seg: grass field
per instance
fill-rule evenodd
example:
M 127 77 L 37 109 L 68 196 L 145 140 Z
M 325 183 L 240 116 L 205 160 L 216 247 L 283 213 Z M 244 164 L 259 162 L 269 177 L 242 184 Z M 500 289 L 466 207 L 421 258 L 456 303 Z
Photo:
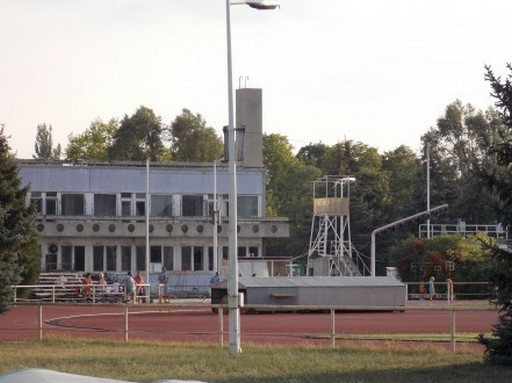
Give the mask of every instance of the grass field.
M 245 346 L 242 354 L 235 356 L 229 355 L 227 349 L 212 345 L 196 344 L 177 344 L 146 342 L 116 342 L 61 339 L 56 338 L 38 342 L 2 342 L 0 349 L 0 375 L 22 368 L 43 368 L 70 373 L 127 380 L 137 382 L 152 382 L 162 379 L 185 379 L 217 383 L 253 382 L 258 383 L 280 382 L 289 383 L 345 383 L 380 382 L 384 383 L 437 382 L 463 383 L 484 382 L 512 382 L 512 368 L 484 365 L 482 351 L 459 348 L 456 354 L 434 346 L 406 346 L 393 342 L 379 342 L 373 345 L 357 343 L 343 345 L 337 348 L 267 346 L 259 345 Z

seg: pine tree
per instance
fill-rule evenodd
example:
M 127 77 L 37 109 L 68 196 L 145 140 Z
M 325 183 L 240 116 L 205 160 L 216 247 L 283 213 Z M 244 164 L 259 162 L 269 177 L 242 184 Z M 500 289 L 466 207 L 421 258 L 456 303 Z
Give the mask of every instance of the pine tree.
M 37 243 L 37 236 L 34 223 L 35 213 L 32 207 L 27 207 L 25 202 L 28 189 L 27 187 L 22 188 L 18 169 L 14 157 L 10 152 L 10 149 L 2 127 L 0 131 L 0 314 L 6 311 L 13 298 L 13 291 L 12 286 L 21 282 L 32 283 L 38 276 L 39 272 L 40 256 Z
M 510 169 L 512 162 L 512 64 L 506 64 L 510 74 L 502 81 L 500 77 L 495 76 L 490 67 L 486 67 L 486 78 L 489 82 L 493 91 L 492 96 L 497 100 L 496 105 L 499 109 L 503 125 L 496 135 L 490 147 L 489 154 L 496 157 L 497 166 L 488 170 L 484 175 L 491 189 L 496 192 L 502 202 L 503 224 L 511 224 L 512 200 L 512 180 Z M 495 267 L 491 277 L 491 282 L 496 290 L 496 302 L 500 309 L 500 314 L 491 337 L 479 336 L 479 341 L 486 346 L 485 359 L 489 363 L 512 366 L 512 252 L 508 249 L 494 248 L 494 255 Z

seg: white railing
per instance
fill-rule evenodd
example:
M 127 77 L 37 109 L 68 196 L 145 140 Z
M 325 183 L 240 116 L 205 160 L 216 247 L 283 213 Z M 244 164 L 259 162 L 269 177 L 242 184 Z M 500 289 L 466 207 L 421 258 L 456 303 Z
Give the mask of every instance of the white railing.
M 56 303 L 60 302 L 75 303 L 83 302 L 90 303 L 123 303 L 127 298 L 121 286 L 110 284 L 105 285 L 95 284 L 90 285 L 80 284 L 37 284 L 33 285 L 19 285 L 13 286 L 14 292 L 13 303 L 37 303 L 41 302 Z M 145 293 L 136 295 L 135 302 L 150 302 L 150 284 L 141 284 L 136 287 L 143 287 Z M 19 293 L 25 289 L 26 293 Z

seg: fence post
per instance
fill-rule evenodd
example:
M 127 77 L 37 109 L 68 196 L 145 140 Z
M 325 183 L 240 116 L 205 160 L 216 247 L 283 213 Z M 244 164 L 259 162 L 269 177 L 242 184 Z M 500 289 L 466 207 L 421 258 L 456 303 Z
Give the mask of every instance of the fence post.
M 128 305 L 125 304 L 124 307 L 124 322 L 125 326 L 124 330 L 125 334 L 125 342 L 128 342 L 129 338 L 128 317 L 129 319 L 128 310 Z
M 456 347 L 455 330 L 456 332 L 455 325 L 455 311 L 456 310 L 452 309 L 450 311 L 450 340 L 451 352 L 454 353 L 456 352 Z
M 39 340 L 42 341 L 43 339 L 43 313 L 42 304 L 39 304 L 38 309 L 38 317 L 39 335 Z
M 218 312 L 219 325 L 220 343 L 221 348 L 225 347 L 224 346 L 224 332 L 223 313 L 223 308 L 221 307 L 219 307 Z
M 332 348 L 335 348 L 336 337 L 335 326 L 335 310 L 331 308 L 331 336 Z

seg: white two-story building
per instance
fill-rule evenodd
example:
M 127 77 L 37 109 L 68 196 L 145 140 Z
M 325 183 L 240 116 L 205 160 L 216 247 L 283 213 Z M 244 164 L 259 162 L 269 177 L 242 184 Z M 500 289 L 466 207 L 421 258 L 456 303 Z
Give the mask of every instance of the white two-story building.
M 220 162 L 214 163 L 93 163 L 75 164 L 63 162 L 45 163 L 33 160 L 18 160 L 23 184 L 30 187 L 27 203 L 35 204 L 38 212 L 37 229 L 40 236 L 42 270 L 120 274 L 129 271 L 139 271 L 156 276 L 164 266 L 173 278 L 187 278 L 186 284 L 202 284 L 216 269 L 227 274 L 228 238 L 228 211 L 229 175 L 227 164 Z M 243 161 L 237 167 L 238 234 L 238 259 L 265 259 L 265 239 L 289 236 L 288 219 L 283 217 L 265 217 L 265 172 L 262 161 L 261 89 L 242 89 L 237 91 L 237 125 L 244 125 L 246 130 Z M 214 224 L 215 196 L 220 217 L 218 224 Z

